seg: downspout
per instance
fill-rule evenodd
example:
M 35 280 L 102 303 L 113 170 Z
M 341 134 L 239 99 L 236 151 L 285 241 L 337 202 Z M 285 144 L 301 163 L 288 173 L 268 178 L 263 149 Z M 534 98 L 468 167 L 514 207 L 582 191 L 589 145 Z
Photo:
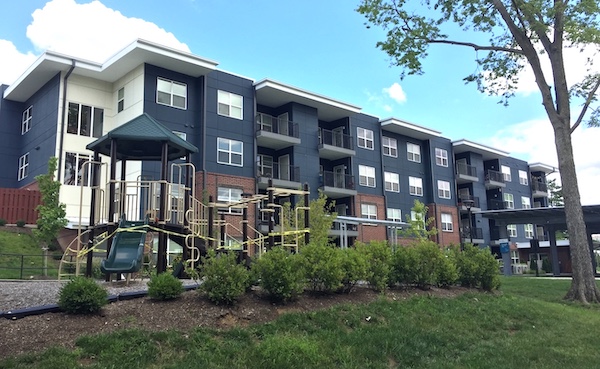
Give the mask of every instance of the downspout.
M 388 197 L 385 190 L 385 171 L 384 158 L 382 145 L 383 139 L 383 134 L 380 120 L 378 120 L 379 145 L 380 158 L 379 158 L 381 165 L 380 167 L 381 171 L 381 178 L 383 179 L 382 183 L 384 184 L 382 187 L 382 192 L 384 200 L 384 219 L 388 218 L 387 217 Z M 388 227 L 386 226 L 386 233 L 385 237 L 388 242 L 390 241 L 390 234 Z M 397 245 L 393 245 L 394 248 Z
M 440 242 L 440 231 L 438 219 L 438 205 L 436 201 L 436 193 L 437 183 L 435 173 L 435 165 L 433 161 L 436 160 L 435 153 L 435 145 L 432 145 L 432 139 L 427 140 L 428 148 L 429 162 L 431 177 L 430 183 L 432 187 L 431 196 L 432 194 L 432 199 L 434 207 L 434 226 L 437 231 L 435 235 L 436 242 L 439 246 Z M 433 150 L 433 156 L 432 153 L 432 148 Z
M 70 68 L 65 75 L 63 79 L 63 89 L 62 112 L 61 124 L 59 144 L 58 161 L 58 169 L 57 180 L 61 181 L 62 164 L 64 140 L 65 132 L 64 127 L 65 127 L 67 111 L 66 113 L 67 89 L 67 80 L 73 71 L 75 67 L 76 63 L 75 59 L 71 59 L 72 63 Z
M 207 102 L 207 76 L 203 74 L 202 79 L 202 85 L 203 93 L 202 100 L 203 98 L 202 119 L 202 125 L 201 129 L 202 135 L 202 162 L 201 164 L 203 189 L 202 187 L 201 201 L 205 200 L 204 199 L 204 190 L 206 187 L 206 182 L 207 178 L 206 171 L 206 140 L 207 112 L 206 114 L 207 108 L 206 106 Z

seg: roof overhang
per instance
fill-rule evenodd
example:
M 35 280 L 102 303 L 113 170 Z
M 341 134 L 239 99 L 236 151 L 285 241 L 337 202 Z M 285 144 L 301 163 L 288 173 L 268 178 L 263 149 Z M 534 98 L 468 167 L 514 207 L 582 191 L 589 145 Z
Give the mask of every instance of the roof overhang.
M 539 208 L 492 210 L 477 212 L 486 218 L 495 220 L 497 224 L 501 225 L 514 224 L 535 224 L 541 226 L 547 225 L 556 227 L 558 229 L 566 229 L 566 219 L 564 207 L 541 207 Z M 588 231 L 594 234 L 600 233 L 600 205 L 588 205 L 582 207 L 584 218 Z
M 394 118 L 388 118 L 380 121 L 381 128 L 386 131 L 391 132 L 421 140 L 426 140 L 442 136 L 441 132 L 437 131 L 421 126 L 401 120 Z
M 530 163 L 529 166 L 529 170 L 532 172 L 543 172 L 547 174 L 553 173 L 558 171 L 558 168 L 557 168 L 553 166 L 541 163 L 537 162 L 539 163 Z
M 51 51 L 46 51 L 11 85 L 7 88 L 4 94 L 5 99 L 22 102 L 26 100 L 52 78 L 59 73 L 66 72 L 75 64 L 73 74 L 113 83 L 135 68 L 142 64 L 150 64 L 195 77 L 204 75 L 216 69 L 217 63 L 210 60 L 201 58 L 189 53 L 153 43 L 145 40 L 136 40 L 103 63 L 98 63 L 76 58 Z
M 295 102 L 317 109 L 319 120 L 332 121 L 353 115 L 361 111 L 360 107 L 349 104 L 307 91 L 288 85 L 283 84 L 269 79 L 264 79 L 255 83 L 256 97 L 258 104 L 272 107 L 278 107 L 290 102 Z
M 484 145 L 470 141 L 465 139 L 460 140 L 452 141 L 453 149 L 455 154 L 470 152 L 476 153 L 482 155 L 483 160 L 487 160 L 504 158 L 509 156 L 509 153 L 504 151 L 500 150 Z

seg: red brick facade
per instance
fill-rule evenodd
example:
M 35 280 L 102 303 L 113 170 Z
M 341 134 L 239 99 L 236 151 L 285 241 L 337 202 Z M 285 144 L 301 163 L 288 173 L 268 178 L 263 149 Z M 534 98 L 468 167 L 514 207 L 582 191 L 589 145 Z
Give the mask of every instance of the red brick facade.
M 449 206 L 432 203 L 427 205 L 429 209 L 429 213 L 428 216 L 434 218 L 434 222 L 432 222 L 432 226 L 436 228 L 439 232 L 433 238 L 440 246 L 448 246 L 452 244 L 456 245 L 460 245 L 460 223 L 458 214 L 458 210 L 456 206 Z M 442 214 L 444 213 L 450 215 L 452 220 L 452 231 L 444 231 L 442 225 Z
M 386 210 L 384 196 L 369 195 L 363 194 L 358 194 L 355 198 L 355 213 L 357 217 L 361 217 L 361 205 L 366 204 L 375 205 L 377 209 L 377 219 L 382 220 L 386 219 Z M 363 221 L 365 222 L 358 225 L 358 235 L 357 240 L 366 243 L 373 240 L 387 240 L 387 228 L 383 226 L 370 225 L 367 218 Z

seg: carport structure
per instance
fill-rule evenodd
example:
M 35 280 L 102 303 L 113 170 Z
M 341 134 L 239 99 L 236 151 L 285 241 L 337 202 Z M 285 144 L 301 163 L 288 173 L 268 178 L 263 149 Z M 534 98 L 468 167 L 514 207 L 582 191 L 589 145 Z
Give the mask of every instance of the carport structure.
M 532 224 L 543 227 L 548 234 L 552 259 L 553 276 L 560 276 L 560 270 L 556 237 L 556 231 L 567 230 L 566 219 L 564 207 L 539 207 L 541 208 L 519 209 L 489 210 L 479 212 L 483 217 L 495 220 L 496 225 L 500 227 L 500 238 L 508 238 L 505 226 L 509 224 Z M 600 234 L 600 205 L 589 205 L 582 207 L 584 218 L 586 225 L 588 243 L 592 257 L 592 262 L 595 270 L 596 266 L 596 262 L 593 251 L 592 234 Z

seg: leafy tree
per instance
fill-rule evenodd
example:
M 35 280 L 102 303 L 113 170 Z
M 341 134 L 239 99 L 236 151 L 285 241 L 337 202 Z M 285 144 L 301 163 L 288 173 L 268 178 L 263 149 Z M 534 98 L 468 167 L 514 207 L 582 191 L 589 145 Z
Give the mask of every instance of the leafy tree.
M 550 206 L 564 206 L 564 201 L 562 192 L 562 188 L 561 186 L 557 184 L 557 179 L 553 179 L 548 181 L 547 185 L 550 196 L 549 200 Z
M 329 201 L 326 195 L 320 191 L 319 197 L 310 201 L 309 206 L 310 243 L 322 245 L 326 245 L 330 242 L 328 234 L 337 215 L 334 210 L 335 206 L 335 202 Z M 304 210 L 296 210 L 304 205 L 303 199 L 297 203 L 296 208 L 292 208 L 290 203 L 285 203 L 282 207 L 282 221 L 285 230 L 295 229 L 296 221 L 296 212 L 298 212 L 298 229 L 304 229 Z M 304 239 L 303 235 L 298 235 L 298 242 L 299 246 L 304 246 Z M 297 235 L 288 235 L 286 239 L 286 243 L 293 243 L 293 239 Z
M 51 157 L 48 162 L 48 173 L 40 175 L 35 177 L 39 187 L 42 197 L 42 203 L 35 208 L 39 214 L 37 221 L 37 228 L 33 232 L 38 241 L 46 245 L 51 245 L 55 240 L 60 230 L 67 225 L 65 205 L 59 202 L 60 186 L 60 182 L 54 180 L 54 175 L 57 168 L 57 157 Z
M 593 0 L 541 0 L 535 1 L 513 0 L 467 0 L 459 1 L 445 0 L 425 1 L 418 4 L 404 0 L 362 0 L 357 10 L 366 16 L 368 25 L 380 26 L 387 30 L 387 38 L 376 45 L 392 57 L 392 64 L 404 68 L 403 74 L 423 74 L 421 59 L 426 57 L 429 46 L 441 44 L 465 47 L 475 50 L 478 70 L 465 78 L 465 82 L 475 82 L 480 91 L 501 96 L 501 101 L 505 103 L 515 93 L 520 72 L 527 66 L 531 67 L 542 99 L 542 103 L 554 131 L 568 230 L 570 238 L 573 277 L 571 287 L 565 298 L 585 302 L 600 302 L 600 293 L 595 283 L 579 192 L 572 147 L 571 134 L 585 119 L 589 125 L 598 126 L 600 121 L 600 110 L 594 108 L 598 101 L 597 91 L 600 86 L 600 74 L 590 73 L 570 88 L 567 84 L 564 49 L 570 47 L 598 47 L 600 43 L 600 3 Z M 452 39 L 441 28 L 449 23 L 454 23 L 462 29 L 465 40 Z M 571 113 L 571 99 L 582 102 L 580 113 L 573 122 Z M 544 74 L 543 61 L 548 61 L 551 73 Z M 477 42 L 483 36 L 489 41 L 482 45 Z
M 416 199 L 412 208 L 411 209 L 411 214 L 406 214 L 406 223 L 410 224 L 407 228 L 399 230 L 398 233 L 401 237 L 414 238 L 418 242 L 429 240 L 431 236 L 437 235 L 437 229 L 431 225 L 434 221 L 434 218 L 428 216 L 428 207 L 423 203 Z

